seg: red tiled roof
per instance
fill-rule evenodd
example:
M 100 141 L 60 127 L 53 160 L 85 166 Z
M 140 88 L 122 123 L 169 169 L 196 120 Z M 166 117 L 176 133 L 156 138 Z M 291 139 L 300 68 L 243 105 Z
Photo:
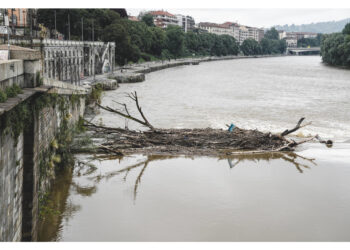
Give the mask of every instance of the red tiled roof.
M 235 23 L 231 22 L 226 22 L 220 25 L 223 27 L 225 27 L 229 28 L 231 26 L 235 25 Z
M 139 19 L 135 16 L 129 16 L 128 19 L 132 21 L 139 21 Z
M 223 24 L 219 24 L 206 22 L 203 22 L 199 23 L 200 28 L 201 26 L 210 27 L 226 28 L 229 28 L 229 26 Z
M 154 16 L 162 15 L 167 16 L 173 17 L 176 16 L 168 12 L 164 11 L 152 11 L 148 13 Z

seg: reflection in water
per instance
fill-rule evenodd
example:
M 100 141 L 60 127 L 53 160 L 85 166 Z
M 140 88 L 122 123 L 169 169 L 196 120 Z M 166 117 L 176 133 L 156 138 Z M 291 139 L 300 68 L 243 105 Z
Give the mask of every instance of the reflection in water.
M 302 167 L 303 168 L 311 169 L 309 168 L 311 167 L 306 164 L 301 163 L 297 160 L 303 160 L 308 162 L 315 166 L 317 165 L 314 158 L 310 158 L 304 157 L 292 152 L 287 152 L 289 153 L 273 153 L 254 155 L 248 156 L 250 155 L 245 155 L 232 158 L 227 158 L 228 162 L 230 168 L 233 168 L 238 165 L 241 161 L 245 161 L 245 160 L 257 162 L 257 161 L 262 160 L 269 161 L 273 159 L 281 159 L 290 163 L 295 166 L 297 170 L 301 173 L 303 173 Z
M 347 174 L 343 164 L 325 164 L 308 156 L 313 155 L 303 152 L 303 156 L 293 153 L 275 153 L 248 155 L 238 155 L 218 158 L 151 155 L 147 156 L 135 155 L 122 158 L 118 157 L 99 157 L 92 159 L 82 155 L 78 156 L 74 171 L 69 171 L 58 178 L 51 197 L 54 208 L 60 212 L 45 216 L 40 223 L 39 241 L 84 241 L 88 240 L 109 241 L 163 241 L 197 241 L 230 240 L 234 241 L 267 240 L 292 240 L 348 239 L 344 233 L 340 233 L 347 224 L 347 210 L 350 206 L 345 198 L 350 190 L 345 186 Z M 311 174 L 298 175 L 308 170 L 314 169 Z M 299 228 L 302 224 L 304 230 L 298 231 L 295 227 Z M 260 233 L 264 226 L 269 230 Z M 322 233 L 316 230 L 322 227 Z M 314 206 L 319 207 L 315 212 Z M 331 211 L 332 217 L 327 216 Z M 230 230 L 235 233 L 229 235 Z
M 67 167 L 57 175 L 50 194 L 43 210 L 44 211 L 40 216 L 38 230 L 38 241 L 55 241 L 59 240 L 58 233 L 62 227 L 63 219 L 67 222 L 71 218 L 73 217 L 75 213 L 81 210 L 81 206 L 73 204 L 68 198 L 70 193 L 70 190 L 79 195 L 84 196 L 90 196 L 97 191 L 97 186 L 81 186 L 74 181 L 73 180 L 73 170 L 71 167 Z M 74 172 L 74 176 L 85 176 L 93 174 L 97 168 L 89 162 L 76 161 Z
M 275 152 L 271 153 L 251 154 L 244 155 L 246 154 L 239 155 L 218 157 L 218 160 L 223 160 L 227 159 L 230 169 L 234 168 L 240 163 L 246 161 L 253 162 L 257 164 L 261 161 L 265 161 L 268 162 L 272 160 L 281 159 L 285 161 L 296 168 L 300 173 L 304 173 L 303 172 L 302 168 L 311 169 L 306 163 L 299 163 L 300 160 L 310 163 L 316 167 L 315 159 L 309 158 L 304 157 L 292 152 L 284 153 Z M 136 178 L 134 185 L 134 200 L 136 200 L 137 195 L 138 191 L 141 181 L 143 175 L 150 162 L 155 161 L 173 159 L 181 157 L 179 156 L 155 155 L 148 155 L 145 159 L 135 164 L 130 165 L 122 169 L 106 173 L 107 174 L 101 174 L 88 178 L 93 181 L 97 184 L 103 179 L 108 180 L 119 174 L 125 173 L 123 178 L 124 182 L 127 180 L 127 177 L 131 170 L 132 171 L 141 168 Z M 96 186 L 91 187 L 76 187 L 76 190 L 79 190 L 81 195 L 84 195 L 84 191 L 90 195 L 96 192 Z M 85 173 L 94 173 L 97 168 L 90 164 L 91 160 L 86 163 L 80 160 L 80 167 L 86 165 L 88 168 Z M 119 159 L 120 162 L 124 157 L 116 156 L 112 156 L 108 159 Z M 181 156 L 185 158 L 189 158 L 193 159 L 193 157 L 187 157 Z M 107 159 L 103 154 L 102 159 Z M 92 167 L 94 170 L 90 171 Z

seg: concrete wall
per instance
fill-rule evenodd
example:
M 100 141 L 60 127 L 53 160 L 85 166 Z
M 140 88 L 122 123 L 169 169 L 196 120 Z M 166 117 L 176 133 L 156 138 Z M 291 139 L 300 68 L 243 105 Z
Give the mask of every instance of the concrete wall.
M 8 60 L 4 61 L 0 61 L 0 89 L 3 90 L 8 86 L 12 86 L 15 83 L 22 87 L 25 87 L 24 78 L 24 65 L 23 60 Z
M 11 59 L 13 60 L 0 61 L 0 89 L 3 90 L 8 86 L 12 86 L 14 84 L 18 84 L 20 87 L 25 88 L 33 87 L 37 84 L 36 81 L 36 72 L 41 72 L 41 65 L 39 60 L 33 60 Z

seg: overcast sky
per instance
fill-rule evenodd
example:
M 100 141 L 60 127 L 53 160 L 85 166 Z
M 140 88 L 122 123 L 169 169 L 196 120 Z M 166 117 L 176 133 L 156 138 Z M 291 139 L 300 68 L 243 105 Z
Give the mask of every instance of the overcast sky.
M 294 24 L 305 24 L 326 21 L 335 21 L 347 18 L 350 18 L 350 9 L 342 8 L 344 9 L 174 9 L 170 8 L 166 9 L 164 9 L 173 14 L 180 14 L 189 15 L 194 18 L 196 23 L 207 21 L 208 22 L 222 23 L 226 21 L 230 21 L 237 22 L 244 25 L 267 28 L 275 25 Z M 129 15 L 137 16 L 140 12 L 148 9 L 136 9 L 126 8 Z

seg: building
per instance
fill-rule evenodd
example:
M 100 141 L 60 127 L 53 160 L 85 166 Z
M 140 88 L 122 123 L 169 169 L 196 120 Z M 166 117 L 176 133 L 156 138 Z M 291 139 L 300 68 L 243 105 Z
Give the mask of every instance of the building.
M 201 22 L 203 23 L 199 23 L 198 27 L 202 30 L 219 35 L 228 35 L 233 37 L 242 45 L 243 41 L 249 38 L 257 41 L 260 42 L 264 35 L 264 30 L 258 28 L 240 25 L 236 23 L 230 22 L 226 22 L 222 24 L 211 23 L 207 22 Z
M 238 40 L 240 44 L 242 44 L 244 40 L 248 39 L 249 37 L 250 39 L 249 35 L 249 31 L 247 27 L 245 26 L 239 26 L 239 40 Z
M 161 10 L 159 11 L 152 11 L 145 13 L 141 13 L 140 16 L 142 16 L 146 14 L 149 14 L 153 16 L 154 22 L 154 23 L 157 27 L 166 28 L 170 25 L 175 25 L 180 26 L 179 23 L 177 16 L 168 12 Z
M 133 21 L 139 21 L 139 19 L 135 16 L 128 16 L 128 20 Z
M 278 31 L 279 33 L 279 38 L 281 39 L 285 39 L 287 44 L 288 49 L 289 48 L 293 48 L 298 46 L 297 45 L 298 40 L 305 38 L 315 38 L 317 37 L 317 33 L 307 32 L 294 32 Z
M 30 34 L 37 25 L 36 10 L 32 9 L 18 8 L 14 8 L 10 9 L 0 9 L 1 14 L 0 15 L 0 25 L 6 25 L 5 19 L 7 21 L 10 28 L 12 36 L 13 35 L 17 35 L 21 36 L 30 35 Z
M 228 35 L 233 36 L 233 33 L 231 28 L 226 25 L 213 23 L 205 22 L 200 22 L 198 26 L 199 28 L 205 30 L 209 33 L 211 33 L 219 35 Z
M 249 38 L 253 39 L 259 42 L 261 41 L 261 40 L 264 36 L 264 30 L 262 29 L 257 28 L 253 27 L 247 27 L 248 31 L 248 34 Z
M 178 25 L 183 28 L 184 32 L 191 31 L 193 30 L 195 26 L 195 22 L 193 18 L 191 16 L 187 16 L 179 14 L 176 15 L 176 16 L 178 20 Z
M 315 38 L 317 37 L 317 33 L 307 32 L 294 32 L 278 31 L 279 33 L 279 38 L 281 39 L 288 38 L 292 38 L 298 40 L 302 39 L 303 38 Z
M 293 38 L 282 38 L 285 39 L 286 43 L 288 48 L 293 48 L 297 47 L 297 39 Z

